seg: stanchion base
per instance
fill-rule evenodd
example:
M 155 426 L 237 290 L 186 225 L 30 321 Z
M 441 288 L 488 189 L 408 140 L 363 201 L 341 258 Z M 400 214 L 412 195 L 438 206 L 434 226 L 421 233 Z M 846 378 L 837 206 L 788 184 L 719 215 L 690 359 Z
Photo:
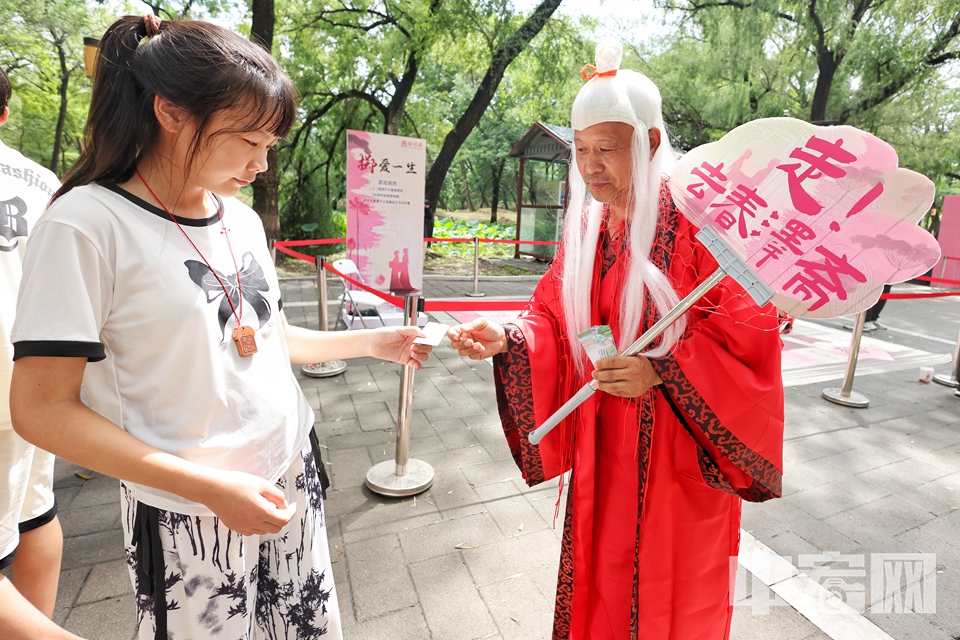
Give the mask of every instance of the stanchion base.
M 434 470 L 430 464 L 416 459 L 408 459 L 405 475 L 401 477 L 396 475 L 396 463 L 393 459 L 376 464 L 367 471 L 366 484 L 371 491 L 386 496 L 403 497 L 418 494 L 426 490 L 434 483 Z
M 958 387 L 958 383 L 957 379 L 953 378 L 952 374 L 937 374 L 933 376 L 932 380 L 937 383 L 942 385 L 955 388 Z
M 308 377 L 321 378 L 330 377 L 341 374 L 346 370 L 347 366 L 346 362 L 342 361 L 332 361 L 326 362 L 306 364 L 302 366 L 302 373 Z
M 862 394 L 852 390 L 847 398 L 842 395 L 842 388 L 828 388 L 823 390 L 822 395 L 825 399 L 834 403 L 845 406 L 855 408 L 866 408 L 869 404 L 869 398 Z
M 487 294 L 484 292 L 476 292 L 470 291 L 472 292 L 466 292 L 464 295 L 468 297 L 485 297 Z

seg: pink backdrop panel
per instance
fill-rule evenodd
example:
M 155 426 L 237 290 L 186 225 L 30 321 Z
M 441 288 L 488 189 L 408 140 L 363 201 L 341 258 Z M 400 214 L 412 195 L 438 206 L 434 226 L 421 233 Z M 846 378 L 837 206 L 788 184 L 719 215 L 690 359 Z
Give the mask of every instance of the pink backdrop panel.
M 377 289 L 399 293 L 422 289 L 424 191 L 426 163 L 426 142 L 418 139 L 350 130 L 347 134 L 347 256 L 357 264 L 364 283 Z

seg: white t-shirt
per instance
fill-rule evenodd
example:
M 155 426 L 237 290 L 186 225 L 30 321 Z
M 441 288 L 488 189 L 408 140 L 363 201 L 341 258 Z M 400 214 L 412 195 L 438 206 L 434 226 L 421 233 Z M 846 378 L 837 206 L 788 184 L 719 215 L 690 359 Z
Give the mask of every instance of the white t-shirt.
M 247 472 L 273 482 L 286 470 L 305 443 L 315 418 L 293 375 L 281 321 L 279 285 L 260 220 L 252 210 L 235 199 L 218 200 L 232 252 L 216 215 L 204 220 L 176 218 L 197 249 L 190 244 L 166 212 L 112 185 L 88 185 L 73 189 L 50 207 L 32 234 L 12 339 L 16 356 L 72 356 L 88 358 L 83 383 L 94 409 L 135 437 L 159 449 L 212 468 Z M 191 515 L 211 515 L 206 507 L 165 491 L 129 483 L 136 499 L 156 507 Z M 196 249 L 220 275 L 244 324 L 256 330 L 257 354 L 241 358 L 231 335 L 237 323 L 223 289 Z M 237 294 L 234 261 L 239 272 L 242 296 Z
M 13 361 L 13 349 L 10 338 L 22 272 L 22 263 L 27 241 L 50 198 L 60 185 L 54 173 L 0 142 L 0 430 L 12 429 L 9 410 L 9 395 Z

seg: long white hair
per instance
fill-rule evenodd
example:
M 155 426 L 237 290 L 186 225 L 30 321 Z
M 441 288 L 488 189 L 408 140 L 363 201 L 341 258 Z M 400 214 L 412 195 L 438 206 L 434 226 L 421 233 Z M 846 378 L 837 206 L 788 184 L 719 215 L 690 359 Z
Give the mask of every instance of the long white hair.
M 619 351 L 623 350 L 636 340 L 644 310 L 644 291 L 649 292 L 661 317 L 678 304 L 679 298 L 666 276 L 650 261 L 650 253 L 656 236 L 661 180 L 673 167 L 675 158 L 660 114 L 650 125 L 634 120 L 630 150 L 632 163 L 632 177 L 628 201 L 632 206 L 632 215 L 628 215 L 623 231 L 629 234 L 630 260 L 621 301 Z M 578 168 L 575 143 L 573 144 L 569 171 L 570 199 L 565 214 L 562 290 L 567 335 L 578 371 L 585 375 L 587 368 L 587 358 L 576 334 L 591 326 L 591 300 L 598 293 L 591 291 L 603 209 L 603 204 L 592 199 Z M 668 354 L 685 330 L 685 320 L 681 317 L 665 331 L 658 346 L 642 353 L 648 357 L 658 357 Z M 648 128 L 658 128 L 661 133 L 660 145 L 651 160 Z

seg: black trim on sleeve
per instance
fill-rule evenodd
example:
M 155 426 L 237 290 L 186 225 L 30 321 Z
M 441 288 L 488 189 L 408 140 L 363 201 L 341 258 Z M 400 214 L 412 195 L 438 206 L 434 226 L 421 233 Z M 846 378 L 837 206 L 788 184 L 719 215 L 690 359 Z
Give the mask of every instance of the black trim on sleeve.
M 15 548 L 10 554 L 0 559 L 0 570 L 6 569 L 7 567 L 11 565 L 15 558 L 17 550 Z
M 167 220 L 171 219 L 171 214 L 168 214 L 165 210 L 150 203 L 125 190 L 114 184 L 106 183 L 98 183 L 98 185 L 124 198 L 130 202 L 148 212 Z M 181 226 L 201 227 L 211 226 L 218 223 L 220 216 L 216 214 L 209 217 L 202 219 L 187 218 L 175 215 L 172 216 Z M 214 193 L 213 196 L 217 204 L 218 210 L 222 213 L 224 210 L 223 202 L 221 198 Z
M 19 341 L 14 344 L 14 353 L 13 360 L 29 356 L 52 357 L 85 357 L 90 362 L 98 362 L 105 359 L 105 348 L 103 344 L 98 342 L 68 341 Z
M 54 499 L 54 503 L 50 510 L 38 516 L 26 521 L 19 523 L 19 533 L 22 534 L 35 530 L 49 523 L 57 516 L 58 510 L 56 499 Z
M 283 308 L 283 302 L 281 297 L 278 301 L 278 312 L 282 312 Z

